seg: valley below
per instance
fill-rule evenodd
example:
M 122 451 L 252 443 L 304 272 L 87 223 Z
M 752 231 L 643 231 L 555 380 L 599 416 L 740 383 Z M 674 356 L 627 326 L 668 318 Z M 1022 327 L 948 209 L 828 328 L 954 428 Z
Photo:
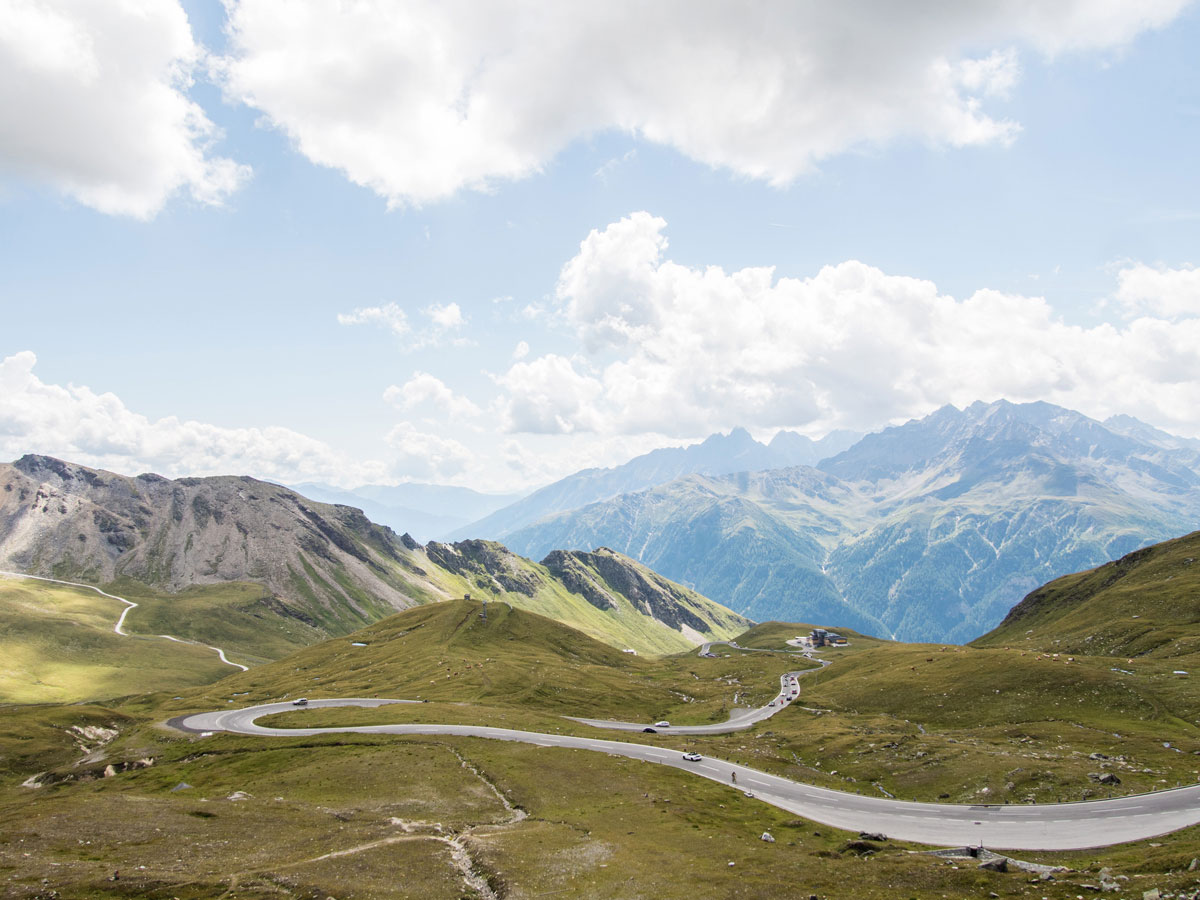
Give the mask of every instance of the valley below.
M 1154 835 L 1128 844 L 1082 850 L 1003 851 L 1008 872 L 978 868 L 981 859 L 940 857 L 882 827 L 841 829 L 772 805 L 767 788 L 749 782 L 755 771 L 870 800 L 916 801 L 969 810 L 1038 810 L 1046 804 L 1128 797 L 1194 784 L 1200 779 L 1200 692 L 1182 672 L 1198 661 L 1188 635 L 1179 633 L 1132 657 L 1054 651 L 1057 631 L 1037 626 L 998 633 L 978 646 L 897 644 L 842 629 L 849 645 L 819 651 L 822 667 L 788 643 L 810 625 L 764 622 L 702 657 L 694 651 L 652 658 L 630 655 L 534 613 L 495 603 L 457 600 L 419 607 L 201 686 L 64 705 L 28 704 L 3 707 L 0 868 L 13 897 L 311 897 L 616 897 L 843 896 L 851 879 L 856 897 L 1074 896 L 1104 882 L 1119 898 L 1154 889 L 1187 897 L 1198 883 L 1188 866 L 1200 852 L 1200 828 L 1141 825 Z M 1112 608 L 1108 596 L 1118 584 L 1130 595 L 1167 584 L 1185 597 L 1197 535 L 1098 577 L 1099 591 L 1072 590 L 1077 602 Z M 358 728 L 403 723 L 429 733 L 240 734 L 178 731 L 167 720 L 272 702 L 287 711 L 259 722 L 273 728 Z M 675 756 L 691 750 L 742 773 L 737 786 L 635 759 L 555 744 L 568 739 L 618 741 Z M 709 735 L 671 735 L 670 727 L 723 722 L 734 709 L 764 706 L 777 698 L 782 673 L 803 670 L 797 700 L 749 730 Z M 540 733 L 542 743 L 523 744 L 435 732 L 453 723 Z M 403 698 L 420 702 L 366 708 L 291 705 L 301 696 Z M 582 713 L 608 719 L 672 723 L 654 733 L 600 731 L 569 718 Z M 1142 627 L 1117 609 L 1110 633 Z

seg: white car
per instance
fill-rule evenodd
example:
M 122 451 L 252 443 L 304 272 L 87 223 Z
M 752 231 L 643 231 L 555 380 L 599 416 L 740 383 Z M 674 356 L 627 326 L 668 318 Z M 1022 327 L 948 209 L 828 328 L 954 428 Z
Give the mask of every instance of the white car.
M 304 706 L 308 704 L 308 698 L 302 697 L 293 701 L 292 705 L 297 706 Z
M 654 723 L 655 727 L 670 727 L 669 721 L 662 720 L 664 721 L 659 721 Z
M 683 755 L 683 759 L 689 761 L 700 761 L 702 758 L 700 754 L 693 752 L 688 752 Z

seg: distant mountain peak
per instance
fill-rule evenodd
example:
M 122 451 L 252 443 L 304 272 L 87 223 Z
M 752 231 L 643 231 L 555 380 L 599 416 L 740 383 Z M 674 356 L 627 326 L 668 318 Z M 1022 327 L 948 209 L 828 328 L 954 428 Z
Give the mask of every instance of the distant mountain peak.
M 456 538 L 485 537 L 502 540 L 509 534 L 545 517 L 624 494 L 641 492 L 677 479 L 695 475 L 712 476 L 813 465 L 852 444 L 860 435 L 845 431 L 834 432 L 817 442 L 792 432 L 779 431 L 769 445 L 756 440 L 745 427 L 736 426 L 727 433 L 714 433 L 700 442 L 686 446 L 656 449 L 613 468 L 581 470 L 467 526 L 455 530 L 449 537 Z
M 727 434 L 720 432 L 713 433 L 698 444 L 690 445 L 708 448 L 713 448 L 725 446 L 744 447 L 756 446 L 761 447 L 766 446 L 755 440 L 746 427 L 736 426 Z

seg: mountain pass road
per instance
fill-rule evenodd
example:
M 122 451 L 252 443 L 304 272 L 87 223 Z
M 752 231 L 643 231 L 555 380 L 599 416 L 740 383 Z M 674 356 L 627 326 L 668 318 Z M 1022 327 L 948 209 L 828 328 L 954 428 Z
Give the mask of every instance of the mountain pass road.
M 270 737 L 291 737 L 341 733 L 456 736 L 515 741 L 546 747 L 602 752 L 680 769 L 752 794 L 755 798 L 813 821 L 853 831 L 882 832 L 891 838 L 943 846 L 981 845 L 995 849 L 1030 850 L 1061 850 L 1090 848 L 1148 838 L 1200 823 L 1200 785 L 1115 799 L 1046 805 L 969 806 L 910 802 L 857 795 L 809 785 L 709 757 L 694 761 L 683 760 L 683 751 L 628 742 L 469 725 L 407 724 L 319 728 L 269 728 L 255 724 L 258 718 L 275 713 L 298 710 L 291 702 L 280 702 L 239 709 L 189 715 L 171 721 L 174 726 L 194 732 L 223 732 Z M 347 706 L 376 706 L 413 701 L 350 698 L 309 701 L 308 709 Z
M 781 687 L 779 692 L 768 704 L 758 708 L 734 709 L 725 722 L 706 725 L 657 726 L 652 723 L 637 723 L 566 716 L 571 720 L 594 727 L 614 730 L 643 732 L 649 727 L 657 732 L 684 735 L 721 734 L 744 730 L 776 714 L 789 704 L 793 685 L 799 677 L 818 669 L 784 673 L 780 678 Z

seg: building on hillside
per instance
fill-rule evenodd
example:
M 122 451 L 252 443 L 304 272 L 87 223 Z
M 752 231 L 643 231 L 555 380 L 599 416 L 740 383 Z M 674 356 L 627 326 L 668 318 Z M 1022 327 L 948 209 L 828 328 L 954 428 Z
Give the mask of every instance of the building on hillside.
M 817 648 L 827 646 L 845 646 L 849 643 L 846 638 L 837 633 L 828 631 L 821 628 L 815 628 L 809 634 L 808 641 L 813 648 Z

